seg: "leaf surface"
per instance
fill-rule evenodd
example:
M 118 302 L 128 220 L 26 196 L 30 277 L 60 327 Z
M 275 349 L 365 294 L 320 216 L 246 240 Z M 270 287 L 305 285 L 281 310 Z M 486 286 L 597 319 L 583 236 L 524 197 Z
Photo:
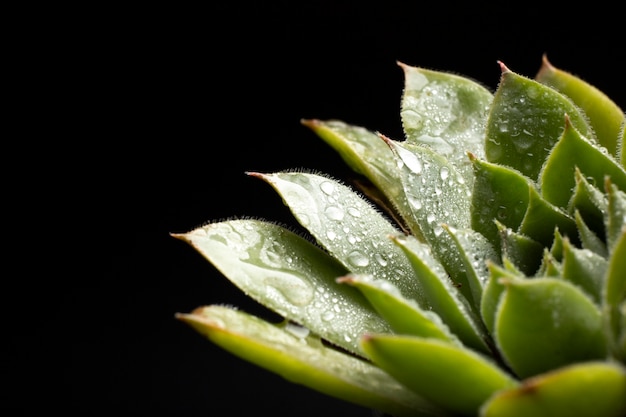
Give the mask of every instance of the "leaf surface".
M 336 278 L 347 273 L 345 268 L 321 249 L 305 239 L 279 225 L 259 220 L 243 219 L 212 223 L 175 237 L 187 242 L 246 294 L 274 312 L 309 329 L 329 341 L 353 353 L 362 354 L 358 340 L 365 332 L 390 332 L 389 325 L 382 319 L 358 290 L 335 282 Z
M 227 307 L 214 305 L 199 308 L 189 314 L 178 314 L 177 318 L 188 324 L 201 334 L 230 353 L 281 376 L 292 383 L 300 384 L 317 391 L 356 404 L 400 416 L 433 417 L 443 415 L 441 409 L 402 386 L 382 370 L 366 362 L 323 345 L 319 339 L 300 328 L 285 323 L 275 325 L 243 312 Z
M 462 415 L 476 415 L 481 404 L 497 391 L 517 386 L 518 382 L 489 359 L 473 351 L 438 340 L 396 335 L 370 335 L 363 338 L 363 347 L 375 363 L 409 389 L 432 402 Z
M 522 280 L 517 279 L 505 281 L 506 288 L 501 297 L 495 320 L 495 341 L 506 362 L 522 379 L 577 362 L 606 358 L 607 347 L 600 310 L 584 292 L 575 285 L 561 279 L 549 277 Z
M 539 416 L 562 417 L 619 417 L 626 414 L 626 372 L 622 366 L 616 364 L 604 362 L 585 362 L 561 368 L 523 381 L 520 386 L 509 389 L 505 389 L 494 394 L 481 408 L 479 417 L 520 417 Z

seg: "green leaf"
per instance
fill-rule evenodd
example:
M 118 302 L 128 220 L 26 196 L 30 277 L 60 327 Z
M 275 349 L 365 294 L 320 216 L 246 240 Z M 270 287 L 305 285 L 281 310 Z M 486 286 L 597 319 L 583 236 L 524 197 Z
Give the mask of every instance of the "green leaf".
M 494 98 L 486 129 L 486 157 L 488 161 L 512 167 L 533 180 L 537 179 L 543 163 L 552 148 L 563 132 L 566 114 L 569 117 L 574 127 L 587 137 L 592 137 L 592 132 L 586 121 L 585 116 L 570 99 L 551 88 L 538 82 L 510 71 L 504 64 L 500 63 L 502 74 Z
M 523 381 L 520 386 L 502 390 L 494 394 L 480 409 L 480 417 L 520 417 L 539 416 L 562 417 L 620 417 L 626 415 L 626 370 L 618 364 L 603 362 L 585 362 L 564 367 Z
M 575 221 L 566 213 L 542 198 L 534 182 L 520 172 L 510 168 L 478 159 L 472 156 L 476 178 L 472 197 L 471 216 L 473 229 L 483 234 L 496 248 L 500 248 L 499 231 L 496 223 L 488 220 L 493 219 L 513 230 L 525 235 L 546 246 L 551 244 L 555 227 L 560 229 L 573 238 L 577 238 Z
M 490 274 L 489 278 L 484 290 L 480 305 L 481 315 L 487 329 L 493 335 L 495 328 L 496 312 L 502 295 L 505 288 L 504 282 L 508 280 L 525 278 L 521 272 L 516 272 L 514 268 L 510 266 L 510 262 L 508 258 L 504 258 L 503 263 L 505 266 L 501 266 L 494 262 L 488 262 L 488 266 Z M 508 269 L 506 265 L 509 265 Z
M 576 223 L 579 233 L 580 240 L 583 248 L 590 250 L 595 253 L 605 258 L 609 255 L 604 240 L 597 235 L 587 224 L 578 210 L 575 210 L 575 219 Z
M 443 225 L 444 229 L 449 233 L 464 264 L 466 281 L 457 283 L 457 285 L 465 285 L 470 288 L 472 297 L 471 302 L 475 312 L 479 312 L 484 287 L 489 278 L 488 262 L 498 260 L 498 255 L 493 247 L 487 239 L 481 234 L 471 229 L 457 229 L 447 225 Z
M 387 140 L 389 145 L 395 153 L 400 169 L 400 178 L 411 212 L 405 216 L 412 216 L 419 225 L 423 238 L 431 247 L 435 255 L 455 282 L 466 280 L 463 262 L 450 235 L 444 232 L 443 224 L 457 228 L 470 228 L 470 190 L 462 177 L 453 165 L 443 157 L 433 152 L 430 148 Z M 470 289 L 466 286 L 460 290 L 467 299 L 471 299 Z
M 626 148 L 626 113 L 624 113 L 623 119 L 618 140 L 618 144 L 617 144 L 619 160 L 622 166 L 622 167 L 626 168 L 626 151 L 625 146 Z
M 468 151 L 484 158 L 484 145 L 485 121 L 493 96 L 488 89 L 469 78 L 450 73 L 429 70 L 399 63 L 405 75 L 405 86 L 401 103 L 401 117 L 407 142 L 427 146 L 450 161 L 463 176 L 468 185 L 472 185 L 473 177 L 471 165 L 465 156 Z
M 611 255 L 613 251 L 613 248 L 623 235 L 623 230 L 626 224 L 626 193 L 618 188 L 612 182 L 610 178 L 607 178 L 605 182 L 605 188 L 608 199 L 607 209 L 605 215 L 605 220 L 607 249 Z
M 339 260 L 347 270 L 355 274 L 371 275 L 377 278 L 394 282 L 405 297 L 414 299 L 421 303 L 424 297 L 420 282 L 413 276 L 412 267 L 401 249 L 388 238 L 400 232 L 376 208 L 349 187 L 323 175 L 301 172 L 283 172 L 271 174 L 250 173 L 250 175 L 261 178 L 272 186 L 280 195 L 295 217 L 335 259 Z
M 501 222 L 495 221 L 500 236 L 502 251 L 501 256 L 507 258 L 518 269 L 527 275 L 534 275 L 541 266 L 542 256 L 544 246 L 527 236 L 516 232 L 506 227 Z
M 603 192 L 598 189 L 594 179 L 585 177 L 577 166 L 575 169 L 575 181 L 576 185 L 571 199 L 568 204 L 568 211 L 570 214 L 578 212 L 586 225 L 593 232 L 603 241 L 605 237 L 605 233 L 604 214 L 607 210 L 607 201 Z M 604 180 L 597 184 L 604 185 Z
M 544 54 L 541 67 L 535 78 L 539 82 L 547 85 L 567 96 L 587 115 L 590 125 L 596 135 L 598 142 L 613 155 L 617 155 L 617 140 L 624 114 L 620 107 L 601 91 L 587 82 L 576 76 L 553 66 Z
M 476 415 L 481 404 L 497 391 L 517 386 L 518 382 L 489 359 L 471 350 L 455 346 L 438 340 L 396 335 L 366 335 L 362 342 L 364 349 L 376 364 L 386 371 L 403 385 L 432 402 L 462 415 Z
M 227 307 L 214 305 L 197 309 L 190 314 L 177 314 L 177 318 L 191 326 L 201 334 L 220 347 L 247 361 L 281 376 L 287 380 L 342 400 L 395 415 L 411 417 L 416 416 L 424 417 L 429 416 L 433 417 L 442 415 L 440 409 L 407 389 L 377 367 L 359 359 L 323 345 L 320 340 L 303 329 L 285 323 L 274 325 L 240 311 Z
M 503 294 L 496 314 L 495 329 L 495 341 L 505 360 L 518 376 L 524 378 L 577 362 L 606 358 L 607 347 L 600 310 L 586 294 L 575 285 L 561 279 L 548 277 L 523 280 L 514 279 L 505 281 L 506 288 Z
M 604 311 L 611 342 L 611 351 L 614 357 L 622 361 L 626 361 L 626 275 L 624 272 L 626 269 L 626 224 L 622 229 L 620 237 L 616 239 L 609 262 L 602 293 L 604 304 L 603 312 Z
M 604 152 L 596 145 L 580 134 L 567 119 L 564 132 L 554 147 L 540 174 L 541 193 L 546 200 L 562 208 L 566 208 L 572 196 L 572 191 L 576 186 L 575 168 L 579 169 L 584 176 L 593 183 L 602 184 L 607 175 L 611 178 L 612 182 L 626 190 L 626 172 L 613 157 Z
M 608 267 L 607 259 L 587 249 L 580 249 L 573 246 L 567 238 L 563 243 L 563 248 L 562 277 L 583 289 L 594 301 L 597 305 L 601 305 L 602 294 L 604 286 L 604 277 Z
M 372 193 L 368 193 L 370 197 L 379 199 L 380 205 L 393 215 L 399 214 L 403 223 L 417 236 L 421 233 L 419 227 L 411 216 L 407 216 L 410 211 L 400 182 L 394 154 L 379 134 L 370 131 L 360 126 L 354 126 L 338 120 L 321 121 L 320 119 L 302 120 L 302 124 L 312 130 L 338 153 L 352 170 L 364 176 L 373 184 L 375 189 L 380 195 L 373 196 Z
M 388 322 L 395 333 L 438 339 L 461 346 L 461 343 L 436 313 L 432 311 L 423 309 L 412 300 L 404 297 L 392 282 L 381 280 L 377 280 L 367 276 L 360 276 L 351 275 L 337 279 L 338 282 L 354 286 L 360 290 L 384 319 Z
M 439 315 L 444 322 L 466 345 L 483 352 L 490 352 L 486 342 L 487 336 L 478 317 L 472 311 L 466 299 L 460 294 L 458 289 L 454 287 L 447 274 L 441 265 L 433 256 L 429 247 L 410 236 L 397 236 L 392 240 L 401 247 L 413 266 L 415 274 L 422 283 L 426 297 L 429 303 L 421 308 L 430 309 Z
M 297 234 L 275 224 L 254 219 L 240 219 L 208 224 L 184 234 L 173 235 L 188 243 L 246 294 L 274 312 L 311 330 L 327 340 L 353 353 L 362 354 L 358 340 L 364 332 L 390 332 L 390 328 L 358 290 L 335 282 L 336 278 L 347 273 L 345 268 L 321 249 Z

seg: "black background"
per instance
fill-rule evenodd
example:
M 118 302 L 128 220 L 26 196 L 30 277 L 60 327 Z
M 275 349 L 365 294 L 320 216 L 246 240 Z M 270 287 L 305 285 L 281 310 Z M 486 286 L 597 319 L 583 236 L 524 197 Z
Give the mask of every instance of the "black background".
M 622 107 L 626 106 L 621 69 L 624 54 L 620 15 L 598 5 L 579 9 L 540 10 L 541 4 L 496 4 L 490 7 L 441 2 L 427 6 L 417 2 L 271 2 L 188 5 L 160 3 L 141 6 L 54 10 L 57 20 L 47 22 L 45 10 L 37 16 L 45 24 L 21 52 L 33 65 L 13 62 L 16 73 L 25 70 L 27 91 L 15 108 L 28 114 L 18 138 L 32 163 L 21 166 L 19 174 L 29 170 L 18 187 L 23 197 L 7 204 L 17 212 L 29 209 L 19 231 L 6 237 L 23 257 L 9 275 L 3 296 L 7 334 L 2 363 L 10 387 L 1 394 L 1 406 L 17 415 L 56 411 L 70 415 L 210 416 L 215 415 L 338 415 L 371 416 L 372 412 L 291 384 L 281 378 L 229 355 L 174 318 L 174 314 L 212 303 L 234 304 L 247 311 L 262 314 L 264 310 L 246 298 L 188 245 L 169 236 L 169 232 L 184 232 L 210 220 L 247 216 L 295 224 L 277 195 L 263 182 L 243 174 L 247 171 L 269 172 L 295 168 L 314 169 L 342 178 L 349 174 L 339 157 L 299 121 L 303 118 L 337 118 L 401 139 L 399 108 L 404 76 L 395 62 L 463 74 L 495 90 L 499 76 L 498 59 L 515 72 L 533 77 L 545 52 L 555 66 L 576 73 L 609 94 Z

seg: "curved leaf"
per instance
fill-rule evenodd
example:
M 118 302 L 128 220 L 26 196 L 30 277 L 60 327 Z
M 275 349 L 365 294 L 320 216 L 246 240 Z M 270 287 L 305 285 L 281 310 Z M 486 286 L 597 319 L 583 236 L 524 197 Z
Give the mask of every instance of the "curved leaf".
M 444 232 L 443 225 L 459 228 L 470 228 L 470 190 L 461 175 L 457 172 L 456 168 L 443 157 L 426 147 L 386 140 L 396 155 L 400 168 L 400 179 L 411 210 L 410 214 L 420 226 L 421 234 L 431 247 L 433 252 L 455 282 L 465 281 L 465 268 L 451 236 Z M 466 285 L 461 291 L 466 299 L 471 300 L 471 291 Z
M 334 258 L 340 261 L 346 269 L 355 274 L 371 275 L 376 278 L 390 281 L 397 285 L 404 297 L 422 302 L 424 297 L 420 282 L 413 275 L 411 265 L 402 251 L 388 237 L 399 232 L 378 210 L 351 189 L 335 180 L 322 175 L 302 172 L 285 172 L 271 174 L 249 173 L 266 181 L 277 191 L 296 218 Z
M 570 73 L 557 68 L 552 65 L 544 54 L 541 66 L 535 78 L 539 82 L 547 85 L 567 96 L 585 113 L 600 145 L 604 146 L 614 157 L 617 153 L 617 141 L 624 115 L 619 106 L 600 90 L 578 77 Z
M 437 314 L 432 311 L 423 309 L 410 299 L 405 299 L 395 285 L 387 281 L 372 279 L 371 277 L 350 275 L 338 279 L 338 282 L 354 286 L 360 290 L 384 319 L 388 322 L 395 333 L 438 339 L 458 345 L 462 345 L 456 336 L 449 329 Z
M 500 390 L 517 386 L 518 382 L 489 359 L 473 351 L 455 346 L 439 340 L 397 335 L 365 335 L 361 345 L 375 363 L 408 388 L 432 402 L 462 415 L 476 415 L 482 403 L 492 395 Z
M 353 353 L 362 354 L 358 340 L 364 332 L 390 332 L 389 326 L 376 312 L 358 290 L 335 282 L 336 278 L 347 273 L 345 268 L 321 249 L 293 232 L 274 224 L 258 220 L 244 219 L 211 223 L 184 234 L 173 235 L 190 244 L 232 282 L 240 288 L 244 293 L 278 314 L 309 329 L 329 341 Z
M 506 286 L 496 314 L 495 329 L 495 341 L 505 360 L 518 376 L 524 378 L 577 362 L 606 358 L 607 347 L 600 310 L 583 291 L 569 282 L 557 278 L 543 277 L 524 280 L 513 279 L 505 281 Z
M 621 366 L 613 363 L 603 362 L 585 362 L 561 368 L 523 381 L 520 386 L 510 389 L 505 389 L 494 394 L 480 409 L 480 417 L 520 417 L 539 416 L 562 417 L 618 417 L 626 415 L 626 370 Z
M 565 239 L 563 243 L 562 277 L 583 289 L 594 301 L 597 305 L 601 304 L 602 293 L 605 284 L 604 280 L 605 274 L 608 268 L 608 263 L 606 259 L 590 250 L 577 248 L 571 244 L 569 240 Z
M 572 191 L 576 186 L 575 168 L 579 169 L 586 178 L 596 184 L 603 184 L 606 176 L 610 177 L 612 182 L 626 190 L 626 171 L 616 160 L 580 134 L 571 124 L 566 118 L 565 130 L 550 154 L 540 174 L 541 195 L 550 202 L 565 209 L 572 197 Z
M 336 120 L 323 121 L 314 119 L 304 119 L 302 124 L 313 130 L 317 135 L 338 152 L 352 170 L 365 176 L 374 186 L 380 195 L 374 196 L 372 192 L 367 193 L 369 197 L 375 199 L 393 216 L 399 215 L 401 222 L 406 224 L 413 233 L 419 237 L 420 229 L 411 216 L 407 216 L 410 211 L 402 187 L 397 169 L 395 156 L 381 136 L 362 127 L 348 124 L 342 121 Z
M 471 301 L 476 313 L 480 310 L 480 305 L 484 287 L 489 278 L 488 262 L 495 261 L 498 259 L 498 255 L 489 241 L 481 234 L 471 229 L 458 229 L 444 224 L 443 227 L 452 237 L 465 268 L 465 281 L 457 283 L 457 285 L 467 285 L 471 291 L 472 296 Z
M 190 314 L 178 314 L 177 318 L 188 324 L 211 341 L 234 355 L 281 376 L 290 382 L 299 384 L 339 399 L 399 416 L 436 417 L 442 415 L 441 409 L 402 386 L 387 374 L 371 364 L 323 345 L 320 340 L 302 330 L 290 331 L 288 324 L 274 325 L 240 311 L 227 307 L 214 305 L 196 309 Z
M 571 100 L 550 87 L 515 73 L 508 69 L 504 64 L 500 63 L 501 71 L 500 82 L 496 91 L 487 124 L 485 148 L 487 161 L 512 167 L 533 180 L 537 179 L 543 163 L 551 149 L 563 132 L 566 114 L 572 123 L 583 135 L 592 138 L 592 132 L 586 121 L 585 117 Z
M 425 295 L 429 304 L 421 307 L 431 309 L 436 313 L 459 339 L 468 346 L 483 352 L 490 352 L 486 342 L 488 338 L 482 326 L 479 317 L 474 314 L 466 300 L 453 285 L 440 263 L 433 257 L 429 247 L 410 236 L 397 236 L 392 240 L 401 247 L 413 266 L 415 274 L 422 283 Z
M 399 63 L 405 75 L 405 86 L 401 103 L 401 117 L 407 142 L 427 146 L 450 161 L 463 176 L 467 184 L 472 185 L 473 175 L 471 165 L 465 156 L 468 151 L 484 158 L 484 136 L 487 114 L 493 95 L 487 88 L 468 78 L 450 73 L 429 70 Z
M 537 272 L 541 265 L 542 257 L 542 253 L 544 249 L 543 245 L 529 237 L 520 233 L 515 232 L 509 228 L 506 227 L 501 223 L 497 221 L 495 223 L 498 230 L 501 242 L 502 252 L 501 256 L 508 259 L 516 268 L 525 274 L 531 276 Z

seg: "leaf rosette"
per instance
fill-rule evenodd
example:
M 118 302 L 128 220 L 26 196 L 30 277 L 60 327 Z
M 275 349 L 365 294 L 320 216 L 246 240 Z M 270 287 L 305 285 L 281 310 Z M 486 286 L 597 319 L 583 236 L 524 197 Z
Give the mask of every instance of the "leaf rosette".
M 626 412 L 626 161 L 624 146 L 624 112 L 606 95 L 578 77 L 554 67 L 545 56 L 534 80 L 517 74 L 500 62 L 501 79 L 494 93 L 467 77 L 400 64 L 405 80 L 400 112 L 405 138 L 397 140 L 339 120 L 305 120 L 301 122 L 334 149 L 358 177 L 351 185 L 322 173 L 299 171 L 248 174 L 270 185 L 309 235 L 304 237 L 267 219 L 234 219 L 212 222 L 173 237 L 186 241 L 243 292 L 285 319 L 273 324 L 230 306 L 206 306 L 176 316 L 229 352 L 297 383 L 340 399 L 397 416 L 623 416 Z

